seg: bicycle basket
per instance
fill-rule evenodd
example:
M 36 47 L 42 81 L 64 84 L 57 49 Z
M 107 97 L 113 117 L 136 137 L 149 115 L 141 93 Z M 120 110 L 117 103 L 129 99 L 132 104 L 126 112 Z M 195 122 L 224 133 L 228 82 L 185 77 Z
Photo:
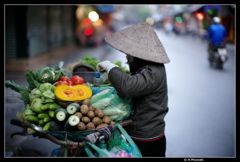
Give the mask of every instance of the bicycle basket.
M 46 132 L 49 134 L 60 140 L 67 140 L 65 139 L 70 140 L 76 142 L 78 142 L 83 141 L 86 136 L 97 131 L 98 130 L 87 130 L 85 131 L 75 131 L 71 132 L 65 131 L 52 131 Z

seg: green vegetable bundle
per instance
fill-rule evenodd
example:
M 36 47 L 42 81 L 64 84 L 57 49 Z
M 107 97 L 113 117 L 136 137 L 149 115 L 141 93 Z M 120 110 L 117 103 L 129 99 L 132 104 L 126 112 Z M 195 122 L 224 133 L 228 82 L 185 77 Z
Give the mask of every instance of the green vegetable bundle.
M 54 114 L 55 110 L 62 107 L 55 102 L 55 86 L 52 84 L 57 81 L 61 76 L 66 74 L 63 68 L 62 69 L 63 64 L 61 61 L 57 66 L 53 67 L 45 67 L 40 69 L 35 72 L 29 70 L 25 73 L 27 82 L 29 83 L 27 87 L 20 85 L 13 81 L 8 80 L 5 82 L 5 86 L 19 93 L 26 106 L 19 112 L 15 115 L 21 120 L 27 121 L 33 123 L 43 128 L 43 130 L 50 130 L 50 123 L 54 118 Z
M 49 83 L 53 84 L 54 83 L 58 80 L 59 80 L 61 76 L 66 75 L 67 75 L 63 68 L 63 62 L 60 62 L 59 64 L 53 67 L 44 67 L 34 72 L 30 70 L 26 71 L 25 75 L 28 83 L 28 87 L 27 87 L 20 85 L 13 81 L 8 80 L 5 82 L 5 86 L 17 92 L 21 95 L 21 99 L 23 100 L 25 104 L 29 104 L 30 102 L 29 93 L 35 88 L 39 88 L 42 83 Z M 45 89 L 47 89 L 49 88 L 49 84 L 48 85 Z M 46 95 L 50 93 L 46 92 Z
M 40 84 L 38 88 L 34 88 L 29 94 L 29 101 L 30 101 L 22 111 L 17 113 L 17 117 L 21 120 L 27 121 L 31 123 L 33 123 L 41 127 L 46 131 L 50 129 L 50 122 L 54 120 L 54 116 L 55 110 L 61 107 L 61 106 L 56 103 L 55 102 L 55 96 L 54 92 L 55 86 L 49 83 L 42 83 L 44 84 Z
M 48 126 L 51 121 L 54 121 L 54 114 L 55 110 L 59 108 L 60 107 L 58 104 L 54 103 L 41 104 L 41 102 L 39 99 L 36 104 L 35 99 L 34 102 L 34 107 L 30 105 L 25 105 L 27 106 L 23 108 L 22 111 L 17 113 L 17 115 L 16 115 L 19 120 L 27 121 L 31 123 L 33 123 L 43 128 L 43 130 L 47 131 L 51 128 Z M 39 109 L 36 109 L 37 108 Z
M 96 67 L 97 65 L 100 61 L 96 58 L 92 56 L 86 56 L 82 58 L 82 60 L 81 58 L 79 62 L 83 64 L 88 64 L 89 65 L 96 70 Z

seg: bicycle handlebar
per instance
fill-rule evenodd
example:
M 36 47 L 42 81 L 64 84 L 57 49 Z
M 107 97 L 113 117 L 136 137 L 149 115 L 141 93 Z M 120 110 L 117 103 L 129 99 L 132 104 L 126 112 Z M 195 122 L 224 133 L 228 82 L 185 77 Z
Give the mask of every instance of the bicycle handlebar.
M 12 119 L 10 123 L 13 125 L 14 125 L 24 128 L 30 128 L 35 131 L 36 131 L 39 137 L 44 137 L 55 143 L 59 145 L 63 145 L 65 146 L 69 144 L 75 145 L 79 145 L 79 143 L 78 142 L 70 141 L 67 142 L 67 141 L 60 140 L 49 134 L 45 131 L 42 128 L 30 123 L 22 121 L 16 119 Z

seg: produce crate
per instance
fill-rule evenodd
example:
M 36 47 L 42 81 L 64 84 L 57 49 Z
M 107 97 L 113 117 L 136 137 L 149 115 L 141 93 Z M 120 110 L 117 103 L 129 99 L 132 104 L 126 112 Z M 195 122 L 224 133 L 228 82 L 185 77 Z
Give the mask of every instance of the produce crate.
M 111 125 L 111 128 L 109 126 L 107 127 L 100 128 L 96 129 L 80 131 L 67 131 L 63 130 L 57 131 L 43 131 L 41 128 L 34 124 L 30 123 L 26 121 L 22 121 L 18 119 L 12 119 L 11 122 L 11 124 L 18 126 L 23 128 L 23 132 L 16 132 L 11 135 L 11 137 L 15 136 L 16 135 L 30 135 L 28 132 L 27 134 L 27 129 L 31 129 L 34 130 L 35 133 L 32 134 L 33 136 L 37 136 L 39 137 L 48 139 L 57 144 L 59 144 L 59 141 L 55 141 L 58 140 L 67 142 L 69 141 L 79 143 L 77 142 L 82 142 L 87 139 L 85 137 L 89 135 L 90 134 L 99 132 L 101 130 L 106 129 L 114 129 L 115 127 L 115 125 Z M 128 125 L 133 121 L 129 119 L 119 122 L 119 124 L 124 127 Z
M 52 136 L 53 136 L 58 139 L 61 140 L 70 140 L 76 142 L 82 142 L 87 135 L 98 132 L 100 130 L 98 129 L 92 129 L 92 130 L 76 131 L 48 131 L 47 133 Z M 129 119 L 127 119 L 118 123 L 124 127 L 128 125 L 133 121 Z

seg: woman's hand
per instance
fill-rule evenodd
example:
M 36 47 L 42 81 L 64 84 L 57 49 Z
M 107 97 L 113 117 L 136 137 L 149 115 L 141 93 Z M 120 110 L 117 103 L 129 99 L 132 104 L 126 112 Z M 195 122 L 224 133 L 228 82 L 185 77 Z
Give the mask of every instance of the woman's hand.
M 112 68 L 117 67 L 118 66 L 114 64 L 107 60 L 105 61 L 103 61 L 97 64 L 97 67 L 96 67 L 99 72 L 107 71 L 108 74 L 109 72 Z

